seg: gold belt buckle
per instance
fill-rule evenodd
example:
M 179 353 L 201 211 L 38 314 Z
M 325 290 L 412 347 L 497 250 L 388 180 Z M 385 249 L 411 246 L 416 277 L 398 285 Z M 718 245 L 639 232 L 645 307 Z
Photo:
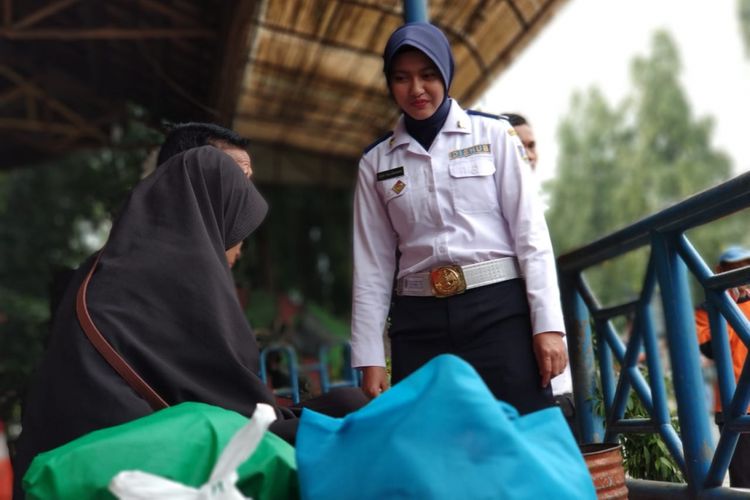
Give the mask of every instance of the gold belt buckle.
M 433 268 L 430 272 L 430 277 L 432 289 L 434 296 L 441 298 L 463 293 L 466 289 L 466 283 L 463 272 L 460 266 L 456 265 L 449 265 Z

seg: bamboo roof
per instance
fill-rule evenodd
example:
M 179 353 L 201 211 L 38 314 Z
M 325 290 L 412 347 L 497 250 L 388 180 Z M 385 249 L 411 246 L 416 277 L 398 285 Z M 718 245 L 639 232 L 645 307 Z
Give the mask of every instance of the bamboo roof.
M 134 106 L 146 111 L 145 118 L 158 126 L 164 121 L 210 121 L 229 126 L 270 151 L 279 149 L 345 160 L 356 158 L 367 144 L 391 127 L 397 115 L 383 82 L 381 52 L 390 33 L 404 21 L 401 0 L 1 0 L 0 21 L 0 168 L 23 166 L 80 148 L 109 144 Z M 428 2 L 430 20 L 446 33 L 454 49 L 457 71 L 450 94 L 469 107 L 537 34 L 567 0 L 432 0 Z

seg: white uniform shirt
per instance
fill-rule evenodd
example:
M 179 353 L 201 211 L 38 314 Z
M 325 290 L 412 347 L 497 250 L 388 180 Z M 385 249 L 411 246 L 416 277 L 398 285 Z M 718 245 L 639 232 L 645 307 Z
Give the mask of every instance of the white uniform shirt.
M 390 304 L 397 249 L 401 252 L 398 278 L 448 263 L 463 265 L 516 255 L 526 283 L 533 333 L 552 331 L 564 332 L 554 258 L 542 207 L 521 142 L 508 122 L 480 115 L 468 115 L 454 100 L 446 121 L 427 152 L 407 131 L 402 116 L 391 137 L 380 142 L 361 157 L 354 201 L 354 267 L 351 339 L 353 366 L 386 366 L 382 337 Z

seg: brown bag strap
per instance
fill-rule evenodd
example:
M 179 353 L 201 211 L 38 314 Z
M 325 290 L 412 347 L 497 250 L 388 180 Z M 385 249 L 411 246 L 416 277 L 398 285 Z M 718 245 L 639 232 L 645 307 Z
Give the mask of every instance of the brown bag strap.
M 86 303 L 86 297 L 87 287 L 101 256 L 101 251 L 78 290 L 76 302 L 76 313 L 80 324 L 87 337 L 96 349 L 110 365 L 139 395 L 145 399 L 155 411 L 169 406 L 165 401 L 147 382 L 143 380 L 127 362 L 118 354 L 93 323 L 88 311 Z

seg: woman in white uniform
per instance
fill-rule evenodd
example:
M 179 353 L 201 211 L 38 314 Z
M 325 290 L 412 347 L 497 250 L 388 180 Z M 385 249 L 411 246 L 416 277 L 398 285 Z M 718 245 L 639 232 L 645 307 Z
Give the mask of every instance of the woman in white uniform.
M 363 390 L 373 398 L 390 386 L 385 368 L 383 336 L 390 310 L 388 333 L 391 341 L 392 383 L 397 382 L 432 358 L 445 352 L 458 355 L 473 365 L 495 395 L 524 413 L 550 406 L 549 379 L 562 372 L 568 361 L 562 338 L 564 331 L 554 259 L 542 208 L 521 143 L 509 123 L 492 116 L 464 111 L 448 94 L 455 67 L 449 42 L 439 29 L 428 23 L 410 23 L 394 31 L 384 50 L 384 70 L 390 94 L 403 113 L 392 133 L 369 146 L 361 158 L 354 203 L 354 268 L 352 326 L 352 363 L 363 372 Z

